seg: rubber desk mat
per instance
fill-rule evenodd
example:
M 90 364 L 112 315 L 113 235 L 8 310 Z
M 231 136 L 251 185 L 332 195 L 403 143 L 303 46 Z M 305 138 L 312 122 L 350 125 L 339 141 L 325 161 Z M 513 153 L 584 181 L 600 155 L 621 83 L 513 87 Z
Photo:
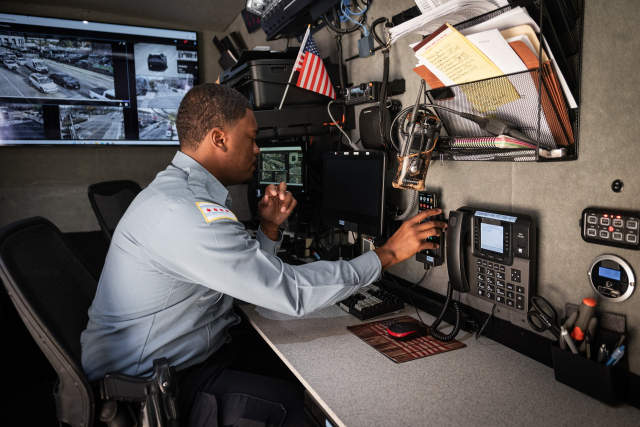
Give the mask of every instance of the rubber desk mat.
M 442 342 L 435 339 L 429 334 L 419 337 L 409 341 L 396 341 L 387 334 L 387 329 L 389 325 L 399 321 L 419 323 L 419 321 L 409 316 L 404 316 L 396 318 L 373 322 L 346 327 L 349 331 L 381 353 L 395 362 L 400 363 L 458 349 L 466 347 L 466 344 L 453 340 L 449 342 Z

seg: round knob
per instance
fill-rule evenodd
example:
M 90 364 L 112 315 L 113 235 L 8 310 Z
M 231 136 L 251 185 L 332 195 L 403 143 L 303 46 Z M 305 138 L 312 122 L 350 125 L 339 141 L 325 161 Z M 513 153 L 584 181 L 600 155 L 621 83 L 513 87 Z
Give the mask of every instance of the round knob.
M 417 165 L 412 165 L 411 167 L 410 165 L 409 171 L 413 174 L 417 173 L 418 172 L 418 168 Z

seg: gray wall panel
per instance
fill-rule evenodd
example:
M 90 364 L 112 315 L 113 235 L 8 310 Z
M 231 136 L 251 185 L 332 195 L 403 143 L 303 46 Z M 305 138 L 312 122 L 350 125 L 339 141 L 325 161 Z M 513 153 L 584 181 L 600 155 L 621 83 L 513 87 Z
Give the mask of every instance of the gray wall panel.
M 439 191 L 445 211 L 472 204 L 534 215 L 539 229 L 539 293 L 553 303 L 562 315 L 565 302 L 579 303 L 582 298 L 594 295 L 588 284 L 586 270 L 591 259 L 601 253 L 618 253 L 640 272 L 640 253 L 583 243 L 577 223 L 582 209 L 594 205 L 640 210 L 640 174 L 637 167 L 640 151 L 637 138 L 640 134 L 637 77 L 639 67 L 640 29 L 635 23 L 640 13 L 640 4 L 632 0 L 620 1 L 586 0 L 580 139 L 580 160 L 572 162 L 545 164 L 458 163 L 432 164 L 427 180 L 429 189 Z M 123 149 L 119 147 L 84 148 L 50 148 L 0 149 L 0 225 L 27 216 L 38 214 L 51 218 L 66 232 L 99 229 L 85 195 L 87 185 L 101 180 L 132 178 L 144 186 L 170 161 L 174 150 L 154 147 Z M 248 35 L 239 15 L 228 28 L 200 32 L 203 81 L 214 82 L 221 71 L 217 63 L 218 55 L 210 41 L 213 35 L 240 31 L 249 46 L 262 45 L 283 48 L 287 41 L 265 42 L 261 31 Z M 414 102 L 420 78 L 411 71 L 416 62 L 408 44 L 420 40 L 420 36 L 406 36 L 392 48 L 390 79 L 402 77 L 407 80 L 407 92 L 399 98 L 406 107 Z M 602 303 L 600 308 L 627 315 L 630 333 L 637 337 L 630 341 L 631 371 L 640 374 L 640 341 L 638 337 L 640 318 L 640 294 L 619 305 Z M 49 16 L 99 20 L 127 24 L 171 27 L 170 23 L 154 23 L 133 17 L 123 17 L 79 10 L 42 6 L 40 14 Z M 348 62 L 348 81 L 354 83 L 382 79 L 382 56 L 378 53 L 370 58 Z M 411 0 L 373 2 L 368 23 L 381 16 L 389 17 L 416 4 Z M 409 280 L 418 280 L 424 272 L 420 263 L 409 260 L 391 269 L 395 273 Z M 447 277 L 446 267 L 433 269 L 423 286 L 441 293 L 445 293 Z M 324 29 L 314 37 L 323 56 L 336 57 L 335 40 Z M 345 57 L 357 54 L 357 33 L 343 38 Z M 244 187 L 230 189 L 234 195 L 234 211 L 246 211 L 246 206 L 241 208 Z M 462 294 L 461 301 L 489 312 L 492 305 Z M 30 13 L 27 5 L 1 3 L 5 12 Z M 521 316 L 496 311 L 496 315 L 526 327 Z M 625 190 L 615 195 L 610 189 L 611 180 L 624 179 Z M 407 192 L 392 196 L 403 203 Z M 358 139 L 357 129 L 351 135 Z

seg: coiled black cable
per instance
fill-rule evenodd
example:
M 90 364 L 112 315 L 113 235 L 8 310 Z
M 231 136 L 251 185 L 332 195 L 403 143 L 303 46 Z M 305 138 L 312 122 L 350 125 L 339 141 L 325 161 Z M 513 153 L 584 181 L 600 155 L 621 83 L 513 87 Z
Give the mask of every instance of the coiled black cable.
M 444 304 L 442 312 L 430 327 L 430 334 L 437 340 L 445 342 L 450 341 L 454 339 L 458 333 L 460 329 L 461 311 L 457 301 L 453 301 L 452 298 L 453 289 L 449 281 L 448 286 L 446 300 Z M 456 321 L 453 330 L 449 334 L 445 335 L 439 332 L 437 329 L 442 321 L 450 303 L 452 303 L 454 308 L 456 312 Z
M 326 11 L 323 15 L 323 20 L 329 30 L 335 33 L 340 34 L 346 34 L 351 33 L 357 30 L 362 30 L 362 27 L 360 25 L 354 24 L 350 27 L 343 29 L 333 24 L 327 17 Z M 331 10 L 334 18 L 339 24 L 339 20 L 337 8 L 334 5 Z M 363 26 L 366 18 L 365 14 L 361 14 L 357 21 Z

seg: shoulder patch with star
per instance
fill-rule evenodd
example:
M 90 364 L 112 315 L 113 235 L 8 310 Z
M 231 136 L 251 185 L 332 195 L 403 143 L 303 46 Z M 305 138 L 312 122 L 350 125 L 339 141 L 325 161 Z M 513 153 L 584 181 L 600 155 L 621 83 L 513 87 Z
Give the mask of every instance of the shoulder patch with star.
M 209 223 L 221 219 L 229 219 L 237 221 L 237 217 L 230 210 L 223 206 L 214 203 L 208 202 L 196 202 L 196 204 L 200 210 L 204 217 L 207 223 Z

